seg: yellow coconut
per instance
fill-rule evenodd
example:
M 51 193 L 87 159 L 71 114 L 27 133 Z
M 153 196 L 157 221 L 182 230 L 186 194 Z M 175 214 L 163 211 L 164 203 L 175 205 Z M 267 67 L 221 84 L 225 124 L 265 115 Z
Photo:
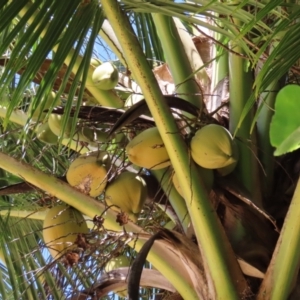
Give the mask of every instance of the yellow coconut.
M 146 184 L 143 178 L 133 173 L 126 171 L 117 176 L 115 180 L 108 185 L 105 192 L 105 200 L 108 206 L 113 205 L 112 209 L 119 211 L 119 209 L 123 212 L 127 213 L 132 220 L 136 221 L 138 215 L 142 209 L 142 208 L 147 196 L 147 189 Z
M 127 108 L 131 107 L 132 106 L 145 98 L 144 96 L 140 94 L 135 94 L 133 93 L 129 95 L 125 102 L 124 107 Z
M 190 146 L 191 148 L 191 155 L 194 161 L 200 166 L 204 168 L 210 169 L 214 169 L 223 168 L 230 165 L 235 164 L 238 159 L 238 155 L 234 150 L 232 137 L 229 131 L 223 127 L 219 125 L 214 124 L 210 124 L 198 130 L 193 138 L 192 138 Z
M 225 176 L 231 173 L 235 168 L 237 164 L 238 160 L 238 158 L 235 162 L 227 166 L 222 168 L 218 168 L 217 171 L 221 176 Z M 233 156 L 237 158 L 239 157 L 239 153 L 238 146 L 235 140 L 233 140 Z
M 58 138 L 51 130 L 48 123 L 38 125 L 36 130 L 36 134 L 38 139 L 43 142 L 49 144 L 55 144 L 58 142 Z
M 98 87 L 103 90 L 110 90 L 114 88 L 115 88 L 118 83 L 119 76 L 118 71 L 114 64 L 113 64 L 109 62 L 105 62 L 97 67 L 96 68 L 93 73 L 92 78 L 93 83 Z
M 63 134 L 63 137 L 66 138 L 70 138 L 72 126 L 72 122 L 73 118 L 69 118 L 65 127 L 63 131 L 63 115 L 54 114 L 50 114 L 48 121 L 48 124 L 52 132 L 59 137 Z
M 43 238 L 46 245 L 52 257 L 56 259 L 60 257 L 68 251 L 73 249 L 77 247 L 74 243 L 76 241 L 78 234 L 84 234 L 88 233 L 88 228 L 83 216 L 80 212 L 73 208 L 65 205 L 61 205 L 53 207 L 49 210 L 45 218 L 43 225 Z
M 130 266 L 130 260 L 127 256 L 123 255 L 120 255 L 119 257 L 113 258 L 106 264 L 105 269 L 106 272 L 111 272 L 109 271 L 115 270 L 119 268 L 128 267 Z M 121 290 L 115 290 L 115 291 L 119 296 L 124 298 L 127 297 L 127 289 L 122 288 Z
M 201 177 L 208 193 L 211 189 L 213 185 L 214 177 L 213 170 L 203 168 L 199 166 L 197 168 Z M 183 197 L 182 188 L 181 190 L 179 179 L 178 181 L 178 176 L 174 172 L 172 179 L 174 186 L 179 194 Z
M 160 169 L 164 168 L 170 165 L 169 156 L 163 142 L 158 130 L 156 127 L 152 127 L 143 131 L 134 138 L 129 142 L 126 148 L 127 155 L 129 160 L 134 164 L 138 166 L 153 170 Z
M 68 183 L 78 189 L 84 193 L 88 194 L 93 197 L 97 197 L 102 193 L 106 186 L 107 182 L 107 175 L 109 170 L 111 166 L 109 154 L 104 151 L 100 152 L 92 152 L 86 153 L 82 155 L 77 158 L 71 163 L 66 175 Z
M 102 62 L 97 58 L 91 58 L 90 64 L 95 68 L 101 65 Z
M 116 269 L 124 267 L 129 267 L 130 265 L 130 260 L 127 256 L 123 255 L 119 255 L 118 257 L 113 258 L 109 260 L 105 266 L 105 271 L 108 272 L 109 272 Z
M 51 107 L 54 101 L 54 106 L 58 104 L 59 103 L 59 99 L 55 100 L 56 96 L 57 95 L 53 92 L 52 91 L 49 95 L 42 98 L 41 101 L 36 108 L 32 116 L 32 120 L 35 121 L 37 121 L 40 114 L 40 120 L 43 120 L 46 116 L 47 113 L 43 112 L 45 110 L 50 108 L 50 105 Z M 28 110 L 29 114 L 32 110 L 32 104 L 31 103 Z

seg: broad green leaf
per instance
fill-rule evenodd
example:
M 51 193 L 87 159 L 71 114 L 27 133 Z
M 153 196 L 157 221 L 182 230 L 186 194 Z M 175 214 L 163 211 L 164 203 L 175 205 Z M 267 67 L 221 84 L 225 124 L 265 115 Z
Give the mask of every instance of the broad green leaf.
M 278 94 L 276 99 L 275 108 L 275 113 L 272 119 L 270 129 L 270 139 L 272 146 L 277 147 L 277 149 L 274 154 L 277 156 L 298 149 L 300 146 L 300 120 L 299 115 L 300 93 L 300 87 L 296 85 L 288 85 L 282 89 Z
M 299 148 L 300 148 L 300 126 L 291 134 L 279 145 L 274 153 L 275 156 L 278 156 L 295 150 Z

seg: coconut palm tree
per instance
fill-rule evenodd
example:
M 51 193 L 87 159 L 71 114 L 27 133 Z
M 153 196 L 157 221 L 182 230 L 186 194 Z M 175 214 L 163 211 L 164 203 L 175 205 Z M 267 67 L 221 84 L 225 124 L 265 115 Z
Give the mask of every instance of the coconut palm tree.
M 0 159 L 1 176 L 0 295 L 6 299 L 110 299 L 114 290 L 122 297 L 128 292 L 130 299 L 245 299 L 299 299 L 299 192 L 299 114 L 297 108 L 299 44 L 299 1 L 140 1 L 94 0 L 88 1 L 8 0 L 0 2 L 0 63 L 1 67 L 0 88 L 1 146 Z M 64 223 L 71 231 L 65 238 L 73 235 L 72 249 L 52 258 L 53 247 L 43 234 L 43 222 L 51 208 L 64 203 L 83 214 L 90 230 L 85 234 L 76 234 L 75 226 Z M 111 161 L 105 167 L 106 189 L 96 197 L 91 195 L 92 186 L 85 183 L 71 184 L 68 168 L 74 159 L 89 152 L 106 153 Z M 147 187 L 147 199 L 135 210 L 125 199 L 108 206 L 108 188 L 117 182 L 119 174 L 125 170 L 137 174 Z M 136 148 L 136 138 L 157 127 L 158 141 L 144 138 L 154 150 L 163 148 L 168 157 L 155 162 L 156 154 L 147 154 L 146 148 Z M 132 268 L 108 267 L 118 257 L 128 257 Z M 128 154 L 142 155 L 147 164 L 140 163 Z M 89 181 L 95 181 L 98 173 L 88 170 Z M 137 187 L 130 191 L 136 195 Z M 54 225 L 50 229 L 62 228 Z

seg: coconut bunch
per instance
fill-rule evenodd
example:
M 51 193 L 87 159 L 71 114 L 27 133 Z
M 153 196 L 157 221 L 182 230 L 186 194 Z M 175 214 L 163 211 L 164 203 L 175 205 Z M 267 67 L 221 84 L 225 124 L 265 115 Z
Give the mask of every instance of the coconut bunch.
M 272 218 L 253 205 L 242 201 L 246 200 L 239 195 L 247 195 L 243 189 L 239 190 L 233 185 L 229 177 L 225 177 L 233 172 L 237 164 L 239 157 L 238 148 L 236 142 L 230 133 L 225 127 L 215 124 L 208 124 L 197 130 L 192 137 L 184 137 L 189 149 L 191 157 L 197 166 L 198 172 L 208 193 L 210 194 L 212 201 L 216 199 L 216 206 L 220 209 L 218 213 L 222 221 L 226 232 L 230 238 L 232 224 L 241 219 L 242 226 L 251 232 L 253 240 L 253 245 L 245 247 L 240 243 L 236 244 L 233 238 L 231 241 L 234 249 L 238 255 L 247 261 L 251 261 L 260 270 L 264 270 L 268 263 L 272 253 L 270 251 L 275 244 L 277 234 L 274 229 L 278 230 Z M 145 130 L 129 141 L 126 147 L 126 152 L 128 160 L 134 165 L 151 170 L 158 170 L 171 166 L 170 158 L 157 128 L 153 127 Z M 172 182 L 179 194 L 184 197 L 177 174 L 173 172 Z M 261 232 L 261 228 L 269 228 L 267 236 Z M 215 180 L 217 188 L 213 190 L 212 189 Z M 258 258 L 260 259 L 260 263 L 256 264 Z
M 146 183 L 143 177 L 128 171 L 116 172 L 115 168 L 111 160 L 110 154 L 106 151 L 93 151 L 81 155 L 74 160 L 70 165 L 66 175 L 66 178 L 69 184 L 84 193 L 94 197 L 100 196 L 105 200 L 106 204 L 116 211 L 126 213 L 131 220 L 136 221 L 139 214 L 147 197 L 147 188 Z M 113 177 L 109 175 L 113 173 Z
M 75 132 L 71 137 L 73 120 L 72 116 L 68 118 L 65 126 L 63 126 L 64 116 L 63 117 L 64 108 L 59 106 L 60 100 L 54 92 L 52 92 L 47 96 L 43 97 L 36 107 L 32 105 L 29 106 L 28 112 L 31 121 L 37 122 L 37 121 L 42 120 L 42 122 L 36 127 L 35 132 L 38 139 L 47 144 L 57 144 L 59 138 L 65 138 L 69 139 L 71 138 L 77 141 L 86 142 L 94 146 L 107 140 L 107 135 L 104 128 L 102 128 L 96 124 L 91 124 L 88 126 L 81 125 L 79 121 L 76 125 Z M 100 63 L 102 62 L 96 59 L 91 59 L 91 65 L 95 68 L 92 76 L 92 80 L 96 87 L 103 90 L 110 90 L 115 88 L 118 83 L 119 75 L 117 68 L 110 62 Z M 108 118 L 107 122 L 110 126 L 115 123 L 117 116 L 112 116 L 113 120 L 108 120 L 112 117 L 106 114 Z M 88 115 L 90 113 L 85 109 L 82 114 Z
M 64 116 L 65 110 L 63 106 L 58 106 L 60 102 L 55 93 L 52 92 L 48 97 L 44 97 L 36 108 L 30 107 L 29 112 L 31 116 L 31 120 L 35 121 L 43 119 L 43 123 L 38 126 L 36 130 L 37 138 L 46 143 L 52 144 L 56 144 L 59 139 L 72 139 L 81 142 L 85 142 L 92 146 L 97 146 L 101 143 L 108 142 L 115 132 L 119 131 L 122 128 L 126 128 L 135 134 L 154 126 L 154 121 L 149 115 L 150 113 L 143 95 L 130 93 L 124 100 L 124 109 L 116 109 L 100 106 L 90 101 L 79 108 L 72 107 L 71 111 L 66 123 L 64 121 L 66 117 Z M 92 59 L 91 64 L 94 69 L 92 76 L 92 80 L 95 86 L 102 90 L 109 90 L 116 89 L 119 81 L 119 74 L 115 65 L 110 62 L 103 63 L 96 59 Z M 179 114 L 181 110 L 194 117 L 194 123 L 199 117 L 201 113 L 197 107 L 181 98 L 170 95 L 165 95 L 165 100 L 171 109 L 175 109 L 175 116 L 180 124 L 183 120 L 183 116 Z M 74 114 L 77 117 L 76 124 L 73 118 Z M 209 122 L 214 122 L 214 118 L 209 118 Z
M 109 145 L 109 141 L 116 132 L 125 127 L 135 129 L 135 137 L 127 136 L 128 142 L 125 149 L 127 161 L 140 168 L 150 170 L 159 170 L 170 166 L 171 162 L 167 151 L 157 128 L 151 118 L 144 115 L 147 111 L 147 106 L 144 98 L 140 97 L 135 103 L 131 98 L 126 103 L 130 106 L 126 111 L 93 106 L 82 106 L 78 115 L 79 119 L 76 125 L 75 136 L 71 136 L 73 119 L 72 118 L 76 108 L 72 109 L 70 118 L 63 128 L 63 116 L 64 110 L 61 106 L 53 109 L 49 115 L 47 122 L 38 126 L 36 132 L 39 139 L 47 143 L 57 143 L 59 138 L 70 138 L 85 142 L 91 145 L 96 145 L 104 142 Z M 71 162 L 66 174 L 66 179 L 71 186 L 92 197 L 101 199 L 112 209 L 120 213 L 125 213 L 128 218 L 136 222 L 147 198 L 147 185 L 143 176 L 124 170 L 116 170 L 112 158 L 112 154 L 108 147 L 107 151 L 92 151 L 79 156 Z M 191 152 L 191 156 L 197 165 L 201 176 L 208 192 L 212 189 L 214 178 L 214 169 L 223 176 L 232 172 L 236 165 L 238 158 L 238 153 L 236 144 L 228 130 L 218 124 L 208 124 L 200 128 L 196 123 L 196 132 L 191 139 L 185 136 Z M 114 89 L 118 83 L 118 72 L 113 64 L 94 61 L 95 70 L 92 79 L 95 85 L 101 89 Z M 63 236 L 69 236 L 66 231 L 62 232 L 59 225 L 46 222 L 44 227 L 51 227 L 62 234 L 55 237 L 51 234 L 45 235 L 45 242 L 50 244 L 55 253 L 51 253 L 53 257 L 66 251 L 61 240 Z M 180 98 L 172 96 L 165 96 L 166 102 L 172 108 L 183 110 L 199 118 L 199 112 L 197 108 Z M 51 94 L 35 111 L 35 114 L 45 114 L 45 109 L 50 109 L 55 99 L 55 94 Z M 178 192 L 182 195 L 180 184 L 176 174 L 173 174 L 172 181 Z M 56 239 L 60 242 L 61 248 L 52 247 L 50 241 Z M 51 216 L 51 220 L 59 219 Z M 90 124 L 85 127 L 81 124 Z M 101 119 L 101 126 L 98 124 Z M 126 222 L 126 218 L 121 220 Z
M 109 180 L 109 176 L 113 166 L 109 153 L 105 151 L 89 152 L 79 156 L 72 161 L 66 173 L 66 179 L 70 185 L 84 193 L 89 195 L 94 198 L 100 196 L 106 203 L 110 207 L 114 210 L 127 216 L 122 222 L 126 223 L 129 217 L 132 221 L 137 221 L 138 216 L 142 209 L 147 196 L 147 187 L 143 178 L 135 173 L 124 171 Z M 45 218 L 43 228 L 43 233 L 44 241 L 53 258 L 58 259 L 64 257 L 66 260 L 66 254 L 77 255 L 77 247 L 76 242 L 80 234 L 87 234 L 88 231 L 86 223 L 81 213 L 74 209 L 65 205 L 59 205 L 50 209 Z
M 216 170 L 219 174 L 223 176 L 227 175 L 233 171 L 238 161 L 238 149 L 236 143 L 228 130 L 220 125 L 214 124 L 209 124 L 196 131 L 189 144 L 192 158 L 199 167 L 199 172 L 203 178 L 208 191 L 211 189 L 213 181 L 213 170 Z M 134 138 L 127 144 L 126 149 L 128 160 L 135 165 L 151 170 L 155 170 L 165 168 L 171 164 L 168 154 L 158 130 L 156 127 L 152 127 L 143 131 Z M 181 195 L 180 186 L 176 174 L 173 177 L 173 184 Z

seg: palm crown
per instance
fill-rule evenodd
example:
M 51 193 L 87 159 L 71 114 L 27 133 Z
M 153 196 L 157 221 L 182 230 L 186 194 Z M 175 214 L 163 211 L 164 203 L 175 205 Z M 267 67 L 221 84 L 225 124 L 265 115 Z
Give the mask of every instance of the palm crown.
M 0 250 L 1 268 L 0 293 L 3 299 L 97 299 L 117 290 L 122 298 L 128 292 L 131 299 L 149 298 L 164 290 L 157 298 L 172 294 L 187 299 L 285 299 L 299 295 L 298 273 L 299 267 L 299 194 L 297 160 L 299 139 L 297 109 L 297 85 L 298 74 L 299 4 L 295 1 L 181 1 L 58 1 L 40 0 L 30 1 L 0 1 L 0 51 L 1 55 L 0 100 L 1 133 L 0 154 L 0 205 L 1 225 Z M 50 258 L 43 236 L 43 221 L 51 207 L 55 207 L 62 202 L 69 204 L 85 216 L 90 231 L 76 235 L 75 249 L 57 259 Z M 86 176 L 90 181 L 72 183 L 67 171 L 80 154 L 91 164 Z M 113 270 L 108 266 L 117 257 L 128 257 L 132 268 Z M 118 186 L 118 192 L 110 192 L 122 172 L 130 172 L 128 183 Z M 95 189 L 91 184 L 101 173 L 105 174 Z M 87 169 L 82 167 L 77 173 L 78 179 Z M 101 192 L 90 193 L 102 185 Z M 128 286 L 124 283 L 129 271 Z M 151 138 L 153 127 L 158 128 Z M 110 201 L 121 196 L 117 202 Z

